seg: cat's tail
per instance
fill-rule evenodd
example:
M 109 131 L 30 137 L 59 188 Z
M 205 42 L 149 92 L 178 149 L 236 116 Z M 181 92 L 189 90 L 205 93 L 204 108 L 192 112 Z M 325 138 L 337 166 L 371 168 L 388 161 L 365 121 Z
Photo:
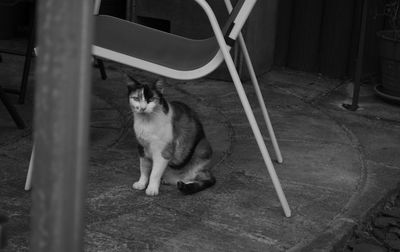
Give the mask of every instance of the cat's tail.
M 201 178 L 197 177 L 194 181 L 191 181 L 186 183 L 182 181 L 178 181 L 177 183 L 177 187 L 183 194 L 187 195 L 196 193 L 214 185 L 216 183 L 216 179 L 213 175 L 209 174 L 207 177 L 203 177 Z

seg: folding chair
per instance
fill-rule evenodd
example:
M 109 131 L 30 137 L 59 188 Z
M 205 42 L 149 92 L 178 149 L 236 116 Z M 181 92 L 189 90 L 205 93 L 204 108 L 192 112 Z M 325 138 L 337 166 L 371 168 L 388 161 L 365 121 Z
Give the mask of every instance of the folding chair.
M 246 114 L 265 163 L 283 209 L 286 216 L 290 218 L 291 212 L 259 128 L 231 56 L 230 50 L 238 38 L 251 79 L 257 95 L 274 149 L 279 163 L 283 162 L 282 157 L 267 111 L 243 37 L 240 32 L 257 0 L 239 0 L 233 9 L 230 0 L 225 0 L 226 7 L 230 15 L 225 26 L 221 29 L 214 13 L 206 0 L 194 0 L 205 12 L 210 22 L 215 36 L 207 39 L 199 40 L 190 39 L 157 30 L 124 20 L 105 15 L 95 15 L 95 35 L 93 45 L 93 54 L 97 57 L 107 59 L 173 79 L 186 80 L 199 78 L 213 72 L 224 60 L 227 66 Z M 95 0 L 95 14 L 97 14 L 102 0 Z M 28 176 L 26 189 L 30 189 L 30 176 Z

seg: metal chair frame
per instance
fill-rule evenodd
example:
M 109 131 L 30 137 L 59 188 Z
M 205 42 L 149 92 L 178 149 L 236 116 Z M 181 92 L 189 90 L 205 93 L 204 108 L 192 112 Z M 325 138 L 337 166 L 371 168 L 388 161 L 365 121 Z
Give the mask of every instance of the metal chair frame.
M 109 47 L 105 47 L 102 43 L 101 38 L 95 37 L 92 51 L 94 56 L 107 59 L 147 71 L 170 78 L 184 80 L 200 78 L 210 73 L 218 67 L 222 62 L 226 63 L 236 89 L 266 166 L 283 209 L 285 216 L 290 217 L 291 213 L 287 200 L 283 191 L 278 177 L 252 110 L 233 60 L 230 54 L 230 50 L 237 39 L 243 54 L 258 101 L 261 108 L 271 141 L 273 145 L 278 163 L 283 163 L 282 156 L 276 138 L 265 104 L 251 60 L 244 40 L 241 31 L 247 19 L 257 0 L 239 0 L 235 7 L 233 7 L 230 0 L 224 0 L 228 11 L 230 14 L 227 24 L 222 30 L 213 11 L 206 0 L 194 0 L 203 10 L 206 14 L 209 20 L 214 33 L 215 45 L 217 49 L 214 56 L 206 63 L 193 69 L 187 69 L 175 68 L 170 65 L 161 63 L 131 54 L 127 54 Z M 121 25 L 131 25 L 133 30 L 137 28 L 151 34 L 160 33 L 160 31 L 152 30 L 134 23 L 128 24 L 122 21 L 109 18 L 103 15 L 98 15 L 100 7 L 101 0 L 94 0 L 94 10 L 95 18 L 103 19 L 107 22 L 121 22 Z M 31 188 L 32 166 L 34 155 L 32 154 L 31 161 L 28 173 L 25 189 L 28 190 Z M 175 40 L 177 41 L 186 39 L 175 35 L 161 34 L 157 34 L 167 39 Z M 187 43 L 201 43 L 202 41 L 187 40 Z

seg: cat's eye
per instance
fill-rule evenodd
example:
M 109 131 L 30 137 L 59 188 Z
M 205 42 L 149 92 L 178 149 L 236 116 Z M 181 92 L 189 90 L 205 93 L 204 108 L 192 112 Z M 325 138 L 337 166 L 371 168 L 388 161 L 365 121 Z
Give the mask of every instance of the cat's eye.
M 139 97 L 131 96 L 130 98 L 134 100 L 135 101 L 139 101 L 140 100 Z

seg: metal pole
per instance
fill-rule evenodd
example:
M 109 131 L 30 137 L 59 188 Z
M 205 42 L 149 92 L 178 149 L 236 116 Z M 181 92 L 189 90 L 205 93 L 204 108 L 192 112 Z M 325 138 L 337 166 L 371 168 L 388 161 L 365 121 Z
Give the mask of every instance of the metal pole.
M 24 129 L 25 127 L 24 121 L 22 119 L 18 113 L 16 109 L 13 105 L 9 100 L 5 92 L 0 85 L 0 100 L 5 106 L 10 115 L 16 124 L 19 129 Z
M 363 61 L 365 42 L 366 25 L 367 21 L 368 7 L 368 0 L 364 0 L 363 2 L 362 17 L 361 25 L 359 42 L 358 46 L 358 50 L 356 64 L 355 79 L 354 83 L 353 92 L 352 104 L 343 104 L 343 107 L 351 111 L 355 111 L 357 110 L 359 106 L 358 105 L 360 89 L 362 72 L 363 65 Z
M 91 70 L 90 64 L 91 54 L 93 1 L 69 0 L 40 0 L 38 4 L 38 39 L 40 52 L 38 59 L 35 100 L 34 121 L 34 131 L 35 152 L 33 181 L 34 187 L 33 193 L 31 251 L 45 251 L 70 252 L 83 250 L 83 213 L 86 194 L 86 172 L 88 164 L 88 142 Z
M 34 2 L 28 4 L 30 4 L 30 9 L 29 13 L 30 17 L 28 46 L 27 47 L 25 54 L 25 58 L 23 71 L 23 75 L 19 92 L 19 97 L 18 101 L 20 104 L 24 104 L 27 90 L 28 81 L 31 65 L 32 57 L 33 51 L 34 53 L 35 35 L 36 24 L 35 26 L 36 19 L 35 14 L 35 9 L 36 1 L 32 1 Z
M 268 131 L 274 148 L 278 163 L 282 163 L 283 161 L 282 155 L 275 135 L 269 116 L 264 100 L 252 63 L 250 57 L 249 53 L 246 46 L 245 41 L 241 32 L 240 32 L 238 36 L 239 43 L 242 53 L 241 55 L 245 60 L 250 77 L 258 99 Z M 229 13 L 231 13 L 233 8 L 232 4 L 230 0 L 224 0 Z M 243 59 L 239 61 L 243 63 Z M 241 65 L 238 69 L 242 69 Z
M 208 4 L 206 0 L 195 0 L 203 9 L 206 13 L 210 21 L 213 30 L 229 71 L 245 112 L 251 127 L 270 176 L 279 199 L 286 217 L 291 217 L 291 211 L 277 175 L 270 157 L 263 138 L 254 115 L 247 97 L 239 76 L 235 68 L 235 66 L 230 54 L 223 35 L 216 18 L 211 8 Z M 238 30 L 238 35 L 240 32 Z

